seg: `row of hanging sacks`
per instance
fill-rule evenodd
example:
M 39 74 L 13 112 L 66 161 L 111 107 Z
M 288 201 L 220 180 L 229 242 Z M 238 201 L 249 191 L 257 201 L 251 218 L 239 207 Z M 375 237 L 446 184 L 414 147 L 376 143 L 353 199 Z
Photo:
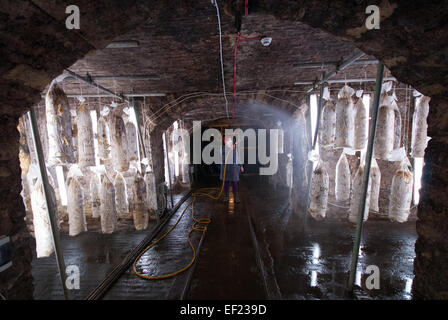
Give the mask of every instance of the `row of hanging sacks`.
M 100 190 L 101 194 L 100 199 L 101 204 L 100 209 L 100 213 L 101 227 L 102 233 L 107 234 L 113 233 L 116 227 L 117 221 L 117 214 L 115 198 L 115 190 L 114 186 L 112 182 L 108 176 L 103 166 L 100 170 L 101 189 Z
M 71 166 L 69 171 L 67 175 L 67 209 L 68 213 L 69 233 L 70 236 L 75 236 L 83 232 L 87 231 L 86 218 L 84 208 L 84 199 L 83 190 L 81 186 L 80 180 L 83 175 L 78 165 L 75 164 Z
M 394 148 L 394 142 L 396 134 L 395 127 L 395 115 L 397 107 L 396 106 L 395 97 L 388 94 L 392 86 L 392 82 L 388 82 L 383 85 L 380 101 L 380 106 L 378 112 L 376 134 L 374 144 L 374 152 L 373 157 L 377 159 L 388 160 L 391 158 Z
M 48 143 L 48 157 L 47 162 L 49 165 L 73 163 L 75 162 L 75 158 L 73 149 L 72 134 L 72 125 L 69 104 L 67 97 L 62 89 L 57 85 L 56 81 L 53 81 L 50 86 L 45 98 L 46 104 L 46 114 Z
M 134 225 L 136 230 L 145 230 L 148 226 L 149 214 L 146 205 L 146 185 L 145 180 L 138 170 L 135 177 L 135 181 L 133 187 L 133 200 L 134 206 L 133 215 Z
M 326 147 L 332 147 L 335 141 L 336 119 L 335 103 L 331 100 L 330 93 L 328 87 L 325 87 L 323 93 L 324 107 L 323 105 L 321 122 L 319 132 L 319 142 L 321 146 Z
M 411 156 L 415 158 L 423 158 L 427 144 L 430 138 L 427 137 L 427 118 L 429 111 L 429 107 L 430 97 L 420 96 L 417 100 L 413 116 L 412 134 L 411 149 Z M 417 91 L 414 95 L 420 95 Z
M 346 85 L 338 92 L 338 99 L 336 103 L 335 110 L 336 114 L 335 137 L 334 148 L 354 148 L 354 109 L 352 97 L 354 93 L 354 89 Z
M 391 190 L 389 201 L 389 209 L 388 216 L 391 221 L 398 222 L 405 222 L 409 218 L 412 197 L 413 183 L 413 175 L 409 168 L 411 166 L 409 161 L 406 156 L 401 162 L 399 168 L 394 175 L 392 179 Z
M 351 184 L 351 176 L 349 164 L 346 157 L 344 149 L 336 165 L 335 189 L 335 194 L 336 200 L 341 201 L 345 201 L 349 200 L 350 196 Z
M 31 206 L 33 218 L 34 233 L 36 242 L 36 250 L 37 258 L 45 257 L 49 257 L 54 251 L 52 235 L 50 223 L 47 210 L 47 206 L 38 168 L 35 164 L 31 164 L 26 179 L 30 190 L 31 198 Z M 53 196 L 53 201 L 56 199 Z M 52 191 L 49 193 L 53 195 Z
M 95 166 L 94 134 L 93 133 L 92 121 L 90 113 L 86 106 L 86 102 L 82 102 L 77 110 L 77 142 L 78 160 L 78 164 L 80 168 L 84 168 L 90 166 Z
M 361 150 L 365 149 L 367 145 L 368 135 L 368 122 L 369 116 L 367 107 L 365 106 L 362 98 L 363 90 L 357 90 L 356 93 L 357 100 L 354 106 L 354 147 L 353 145 L 354 150 Z
M 320 160 L 313 173 L 312 180 L 312 186 L 310 203 L 308 212 L 313 218 L 317 220 L 321 220 L 325 218 L 326 214 L 328 201 L 329 181 L 329 177 L 324 165 Z

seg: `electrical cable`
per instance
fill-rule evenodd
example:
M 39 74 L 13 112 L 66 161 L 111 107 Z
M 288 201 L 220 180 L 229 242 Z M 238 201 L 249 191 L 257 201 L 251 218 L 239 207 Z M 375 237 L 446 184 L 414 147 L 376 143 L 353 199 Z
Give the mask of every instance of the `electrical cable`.
M 205 190 L 218 190 L 218 188 L 201 188 L 192 194 L 193 198 L 185 207 L 181 214 L 173 226 L 169 228 L 167 232 L 165 233 L 142 251 L 133 262 L 133 272 L 139 277 L 146 280 L 157 280 L 170 278 L 179 274 L 185 271 L 191 267 L 195 261 L 197 257 L 196 249 L 191 241 L 191 233 L 195 231 L 206 232 L 207 230 L 207 225 L 211 223 L 211 218 L 201 218 L 197 219 L 194 215 L 194 205 L 198 196 L 205 196 L 215 200 L 219 199 L 224 189 L 224 187 L 226 172 L 227 160 L 232 150 L 227 153 L 225 160 L 222 183 L 218 193 L 215 197 L 211 192 L 206 194 Z M 193 257 L 188 264 L 174 272 L 168 274 L 155 276 L 147 275 L 141 273 L 137 270 L 136 266 L 138 262 L 144 254 L 160 242 L 174 230 L 190 206 L 191 206 L 191 211 L 193 224 L 187 236 L 188 243 L 193 253 Z
M 239 42 L 240 36 L 240 32 L 237 33 L 237 38 L 234 51 L 234 96 L 232 108 L 232 118 L 235 118 L 235 113 L 236 95 L 236 77 L 237 59 L 237 49 Z
M 212 3 L 216 8 L 218 23 L 219 34 L 220 52 L 221 73 L 222 76 L 223 94 L 225 102 L 226 112 L 227 118 L 229 118 L 228 106 L 228 102 L 226 96 L 226 91 L 224 74 L 223 59 L 222 40 L 222 32 L 221 27 L 220 14 L 218 5 L 217 0 L 212 0 Z
M 159 118 L 170 109 L 183 102 L 190 99 L 195 98 L 199 98 L 205 96 L 220 96 L 221 94 L 212 93 L 206 92 L 197 92 L 193 93 L 190 93 L 182 96 L 166 104 L 159 109 L 150 117 L 144 123 L 150 122 L 154 122 L 153 121 Z M 261 93 L 257 91 L 243 91 L 236 94 L 239 95 L 262 94 L 277 100 L 284 101 L 298 109 L 301 107 L 289 101 L 281 99 L 271 95 L 268 95 L 266 92 L 290 92 L 303 93 L 307 91 L 289 90 L 282 90 L 276 89 L 278 90 L 268 90 L 265 92 Z

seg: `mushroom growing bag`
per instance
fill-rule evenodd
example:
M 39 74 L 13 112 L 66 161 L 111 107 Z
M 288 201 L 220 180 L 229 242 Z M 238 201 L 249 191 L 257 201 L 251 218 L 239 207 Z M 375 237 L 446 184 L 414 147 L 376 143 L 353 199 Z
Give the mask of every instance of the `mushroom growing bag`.
M 102 160 L 108 159 L 110 156 L 110 143 L 109 128 L 107 124 L 105 119 L 101 116 L 98 121 L 97 129 L 98 141 L 98 157 Z
M 354 150 L 360 150 L 364 149 L 367 145 L 368 131 L 368 119 L 369 117 L 367 109 L 363 102 L 362 98 L 359 98 L 356 103 L 354 107 L 355 120 L 354 138 Z
M 336 103 L 335 109 L 336 115 L 336 124 L 335 139 L 334 148 L 353 148 L 354 144 L 354 114 L 352 96 L 354 94 L 354 90 L 346 85 L 338 92 L 338 99 Z
M 36 241 L 36 248 L 37 258 L 45 257 L 49 257 L 54 251 L 53 242 L 49 219 L 47 211 L 47 207 L 42 185 L 38 179 L 32 179 L 36 181 L 31 187 L 31 205 L 33 217 L 34 232 Z
M 95 161 L 94 138 L 93 133 L 92 122 L 90 114 L 86 107 L 85 103 L 81 103 L 77 113 L 77 128 L 78 132 L 77 135 L 78 144 L 77 142 L 78 154 L 78 163 L 80 167 L 93 166 L 95 165 Z
M 380 191 L 381 177 L 381 173 L 378 165 L 375 159 L 372 159 L 371 169 L 370 174 L 371 183 L 370 202 L 370 209 L 374 211 L 379 211 L 379 197 Z
M 361 200 L 362 187 L 362 183 L 364 172 L 364 167 L 360 166 L 357 171 L 354 178 L 352 188 L 352 197 L 350 203 L 349 221 L 353 223 L 357 223 L 358 219 L 358 213 Z M 370 197 L 370 191 L 371 183 L 370 179 L 369 179 L 364 212 L 363 221 L 367 221 L 369 213 Z
M 133 188 L 133 193 L 134 197 L 133 201 L 135 206 L 133 211 L 134 225 L 136 230 L 145 230 L 148 226 L 149 215 L 146 206 L 146 184 L 140 172 L 137 172 L 134 183 Z
M 335 190 L 336 200 L 341 201 L 347 201 L 350 197 L 351 180 L 350 169 L 347 159 L 344 152 L 342 152 L 336 166 Z
M 418 101 L 415 107 L 413 118 L 412 139 L 412 143 L 411 147 L 412 151 L 411 153 L 412 157 L 419 158 L 423 158 L 427 144 L 428 140 L 427 133 L 427 118 L 429 111 L 429 105 L 430 97 L 422 96 Z
M 131 122 L 127 122 L 126 125 L 127 142 L 128 150 L 129 161 L 137 161 L 138 159 L 138 152 L 137 135 L 135 125 Z
M 335 106 L 332 101 L 327 101 L 323 108 L 320 129 L 319 128 L 320 138 L 320 144 L 323 146 L 333 146 L 334 144 L 336 128 L 336 117 Z
M 146 193 L 147 205 L 151 216 L 155 216 L 157 211 L 157 197 L 155 181 L 155 177 L 153 172 L 146 172 L 145 176 L 146 188 Z
M 396 172 L 392 178 L 391 191 L 389 202 L 389 211 L 388 215 L 390 220 L 398 222 L 406 222 L 410 213 L 410 209 L 412 197 L 413 181 L 413 176 L 411 172 L 408 167 L 409 161 L 407 158 L 401 162 L 400 167 Z
M 374 144 L 374 158 L 378 159 L 387 160 L 391 157 L 393 151 L 395 136 L 395 111 L 392 103 L 393 101 L 392 97 L 386 94 L 383 94 L 381 101 L 380 107 L 378 111 L 378 117 L 377 121 L 376 134 Z
M 73 149 L 72 132 L 72 128 L 71 117 L 68 100 L 63 90 L 53 81 L 46 95 L 46 116 L 48 140 L 48 157 L 47 161 L 50 165 L 70 163 L 75 163 L 75 158 Z
M 309 209 L 309 213 L 314 219 L 318 220 L 322 220 L 326 216 L 327 204 L 328 200 L 329 182 L 329 177 L 327 172 L 320 162 L 313 173 L 312 184 L 311 197 Z
M 67 208 L 69 220 L 69 236 L 75 236 L 83 232 L 87 231 L 86 220 L 84 209 L 83 191 L 79 182 L 76 178 L 70 178 L 67 189 Z
M 122 175 L 118 172 L 116 175 L 114 182 L 116 210 L 119 218 L 126 218 L 129 212 L 129 208 L 127 196 L 126 186 L 126 182 Z
M 100 216 L 101 203 L 100 196 L 100 187 L 101 189 L 100 181 L 96 174 L 93 174 L 90 181 L 91 204 L 92 212 L 92 217 L 95 218 L 99 218 Z
M 102 233 L 107 234 L 113 233 L 115 229 L 117 221 L 117 215 L 115 201 L 115 191 L 114 187 L 112 183 L 105 173 L 102 177 L 101 200 L 101 225 Z
M 125 125 L 122 117 L 115 113 L 111 115 L 111 125 L 110 129 L 111 145 L 111 157 L 113 166 L 116 171 L 123 172 L 129 170 L 129 162 L 127 148 L 127 137 Z

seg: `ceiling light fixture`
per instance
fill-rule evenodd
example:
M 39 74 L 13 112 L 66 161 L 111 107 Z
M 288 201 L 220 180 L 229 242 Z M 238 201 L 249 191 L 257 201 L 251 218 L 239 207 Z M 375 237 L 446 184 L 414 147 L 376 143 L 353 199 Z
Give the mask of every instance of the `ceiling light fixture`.
M 272 41 L 272 38 L 270 37 L 264 37 L 260 40 L 262 45 L 266 47 L 270 45 Z

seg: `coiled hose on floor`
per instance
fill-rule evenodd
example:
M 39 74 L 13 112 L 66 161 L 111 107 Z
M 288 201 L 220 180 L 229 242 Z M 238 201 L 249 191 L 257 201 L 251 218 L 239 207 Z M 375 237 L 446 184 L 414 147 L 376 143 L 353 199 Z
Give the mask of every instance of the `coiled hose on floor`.
M 205 196 L 214 200 L 218 200 L 221 196 L 224 189 L 227 161 L 230 151 L 229 151 L 226 156 L 225 160 L 222 183 L 220 188 L 212 187 L 214 188 L 201 188 L 192 194 L 192 199 L 185 207 L 174 225 L 165 233 L 142 251 L 134 261 L 133 266 L 133 272 L 139 277 L 143 279 L 150 280 L 166 279 L 177 275 L 185 271 L 191 267 L 195 261 L 197 256 L 195 248 L 191 241 L 191 233 L 195 231 L 205 232 L 207 229 L 207 225 L 211 223 L 211 218 L 196 218 L 194 215 L 194 206 L 197 196 Z M 190 247 L 193 253 L 193 256 L 191 260 L 188 264 L 174 272 L 163 275 L 146 275 L 137 271 L 136 265 L 143 255 L 167 236 L 174 230 L 187 210 L 191 206 L 193 224 L 188 234 L 187 239 Z M 213 195 L 213 191 L 219 191 L 217 195 Z M 210 189 L 210 193 L 206 191 Z

